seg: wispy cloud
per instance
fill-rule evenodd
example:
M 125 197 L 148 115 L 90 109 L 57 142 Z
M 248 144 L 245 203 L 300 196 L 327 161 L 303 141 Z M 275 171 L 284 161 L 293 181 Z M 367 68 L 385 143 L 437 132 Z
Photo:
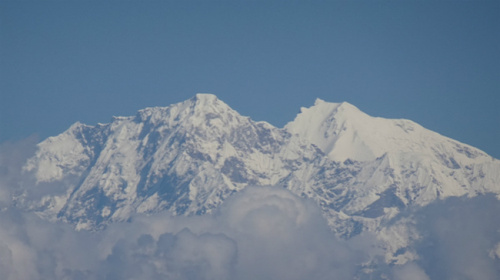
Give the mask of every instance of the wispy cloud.
M 479 280 L 494 279 L 500 279 L 500 260 L 493 251 L 500 241 L 500 203 L 494 195 L 482 195 L 472 198 L 449 198 L 443 201 L 438 201 L 418 211 L 416 215 L 417 228 L 423 237 L 414 245 L 420 257 L 419 263 L 432 279 L 475 279 Z
M 35 148 L 38 141 L 38 137 L 34 135 L 28 138 L 15 142 L 6 141 L 0 144 L 0 209 L 7 207 L 12 203 L 12 192 L 20 187 L 19 183 L 23 177 L 21 173 L 22 172 L 22 168 L 28 158 L 34 154 Z

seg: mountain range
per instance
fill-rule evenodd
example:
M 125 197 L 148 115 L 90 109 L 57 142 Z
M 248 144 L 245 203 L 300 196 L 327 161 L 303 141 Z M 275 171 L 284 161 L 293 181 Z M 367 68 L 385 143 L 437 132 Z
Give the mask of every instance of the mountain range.
M 212 94 L 198 94 L 191 99 L 165 107 L 146 108 L 129 117 L 114 117 L 110 123 L 93 126 L 77 123 L 61 134 L 47 139 L 38 144 L 35 155 L 29 159 L 23 169 L 34 181 L 24 186 L 15 196 L 16 205 L 51 221 L 59 220 L 72 224 L 77 230 L 99 230 L 114 222 L 126 221 L 137 213 L 169 212 L 173 215 L 199 215 L 212 212 L 234 193 L 253 186 L 264 186 L 285 188 L 297 195 L 311 199 L 320 207 L 331 229 L 337 236 L 348 239 L 364 232 L 371 232 L 384 242 L 387 263 L 404 263 L 417 257 L 411 250 L 404 249 L 419 235 L 411 226 L 411 222 L 402 213 L 421 208 L 435 201 L 451 197 L 472 197 L 489 193 L 500 195 L 500 161 L 475 148 L 433 132 L 410 120 L 371 117 L 349 103 L 332 103 L 317 99 L 312 107 L 301 109 L 295 119 L 281 128 L 242 116 Z

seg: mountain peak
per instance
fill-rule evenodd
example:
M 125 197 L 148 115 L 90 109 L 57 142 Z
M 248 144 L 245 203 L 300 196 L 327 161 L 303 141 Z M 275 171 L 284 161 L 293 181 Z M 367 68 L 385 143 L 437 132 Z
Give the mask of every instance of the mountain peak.
M 317 116 L 323 116 L 333 114 L 339 115 L 340 114 L 350 114 L 352 118 L 352 114 L 365 114 L 355 106 L 347 102 L 336 103 L 332 102 L 328 102 L 318 98 L 314 101 L 314 105 L 308 108 L 301 108 L 301 113 L 308 111 L 308 114 L 313 114 Z
M 438 161 L 441 155 L 436 155 L 436 151 L 441 149 L 443 137 L 437 133 L 426 129 L 412 121 L 403 119 L 388 119 L 370 116 L 363 112 L 353 105 L 346 102 L 338 103 L 330 103 L 317 98 L 315 104 L 308 108 L 301 108 L 301 112 L 296 116 L 295 120 L 286 125 L 285 129 L 292 133 L 317 146 L 332 160 L 341 162 L 347 159 L 359 161 L 370 161 L 387 154 L 391 157 L 401 157 L 410 156 L 418 158 L 433 158 Z M 464 145 L 460 143 L 449 139 L 456 147 Z M 470 153 L 477 155 L 485 155 L 478 151 Z M 472 151 L 477 149 L 469 149 Z
M 207 107 L 219 106 L 226 107 L 226 109 L 230 109 L 230 108 L 226 103 L 219 99 L 216 95 L 209 93 L 197 93 L 196 95 L 191 98 L 183 102 L 177 104 L 182 104 L 187 103 L 191 105 L 191 106 L 200 107 L 204 107 L 209 106 Z
M 295 119 L 282 129 L 242 116 L 211 94 L 198 94 L 188 100 L 165 107 L 157 107 L 140 110 L 137 116 L 117 118 L 111 124 L 91 127 L 76 122 L 66 133 L 48 139 L 38 145 L 36 155 L 29 160 L 23 170 L 34 176 L 36 187 L 31 189 L 31 184 L 23 184 L 16 203 L 49 219 L 60 219 L 74 224 L 77 229 L 95 229 L 115 221 L 126 221 L 135 213 L 152 213 L 167 210 L 176 215 L 207 213 L 219 206 L 227 197 L 249 186 L 277 185 L 286 188 L 300 196 L 311 198 L 319 204 L 335 232 L 347 237 L 366 230 L 381 230 L 386 239 L 384 224 L 401 210 L 412 205 L 425 205 L 439 198 L 491 192 L 499 193 L 500 163 L 477 150 L 430 131 L 409 120 L 376 118 L 367 115 L 349 103 L 329 103 L 317 98 L 313 106 L 302 109 Z M 394 253 L 407 243 L 396 243 L 388 252 Z
M 216 95 L 208 93 L 197 93 L 195 96 L 185 102 L 192 102 L 195 106 L 199 106 L 203 107 L 207 106 L 220 105 L 228 107 L 224 102 L 219 99 Z
M 231 108 L 225 103 L 219 99 L 218 99 L 216 95 L 205 93 L 199 93 L 189 99 L 166 107 L 150 107 L 138 111 L 137 118 L 140 121 L 148 121 L 155 124 L 162 123 L 167 123 L 170 125 L 185 121 L 193 121 L 197 123 L 207 118 L 213 118 L 213 116 L 223 116 L 228 115 L 238 116 L 238 113 Z
M 29 181 L 34 175 L 35 183 L 21 181 L 14 195 L 15 204 L 44 218 L 72 223 L 76 229 L 97 230 L 113 222 L 126 221 L 138 213 L 153 213 L 167 211 L 175 215 L 202 214 L 211 212 L 233 194 L 249 187 L 275 185 L 289 190 L 300 197 L 306 197 L 317 203 L 332 229 L 338 235 L 348 238 L 369 230 L 381 241 L 387 263 L 403 263 L 418 257 L 410 245 L 419 234 L 412 219 L 413 211 L 436 200 L 452 196 L 471 196 L 491 192 L 500 195 L 500 161 L 491 159 L 479 151 L 428 130 L 409 120 L 376 118 L 365 114 L 349 103 L 329 103 L 317 98 L 313 106 L 301 109 L 301 113 L 283 129 L 243 117 L 212 94 L 198 94 L 188 100 L 165 107 L 156 107 L 140 110 L 137 116 L 117 118 L 110 124 L 92 127 L 77 123 L 61 135 L 47 139 L 38 145 L 36 153 L 23 168 Z
M 319 98 L 316 98 L 315 103 L 314 101 L 314 106 L 325 103 L 327 102 Z
M 224 118 L 240 117 L 240 115 L 228 105 L 213 94 L 203 93 L 198 93 L 192 98 L 184 102 L 177 104 L 178 107 L 187 109 L 187 111 L 191 118 L 211 119 L 215 117 L 226 119 Z
M 219 99 L 216 95 L 207 93 L 197 93 L 194 97 L 186 101 L 187 103 L 191 103 L 191 106 L 195 106 L 193 107 L 199 110 L 199 109 L 212 111 L 213 110 L 220 112 L 229 110 L 233 111 L 232 110 L 226 103 Z
M 285 129 L 292 133 L 297 135 L 314 144 L 330 157 L 332 160 L 343 161 L 348 158 L 356 160 L 371 160 L 381 155 L 375 154 L 363 143 L 365 139 L 360 139 L 356 129 L 363 129 L 364 124 L 368 122 L 371 117 L 367 115 L 354 106 L 346 102 L 336 103 L 326 102 L 318 98 L 312 107 L 306 108 L 301 108 L 301 111 L 294 120 L 286 125 Z M 345 140 L 339 141 L 346 132 L 353 135 L 351 135 L 349 142 L 344 145 L 351 147 L 347 150 L 340 144 Z
M 326 111 L 326 109 L 333 110 L 334 110 L 342 104 L 342 103 L 327 102 L 319 98 L 316 98 L 314 105 L 309 108 L 306 108 L 302 107 L 301 110 L 305 110 L 312 109 L 312 108 L 319 109 L 323 111 Z
M 198 93 L 192 98 L 195 100 L 206 101 L 210 101 L 212 102 L 218 100 L 217 96 L 213 94 L 209 93 Z

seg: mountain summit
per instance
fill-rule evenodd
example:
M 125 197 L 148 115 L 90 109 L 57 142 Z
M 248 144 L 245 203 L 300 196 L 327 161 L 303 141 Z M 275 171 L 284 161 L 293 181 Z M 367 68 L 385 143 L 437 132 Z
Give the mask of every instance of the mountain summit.
M 317 98 L 314 106 L 307 108 L 301 108 L 301 113 L 291 122 L 286 125 L 286 129 L 317 146 L 331 159 L 335 161 L 343 161 L 348 159 L 360 161 L 370 161 L 387 154 L 393 157 L 405 155 L 430 155 L 444 147 L 443 142 L 452 143 L 453 148 L 445 152 L 450 153 L 457 152 L 465 156 L 460 158 L 483 158 L 489 160 L 489 156 L 474 148 L 444 137 L 426 129 L 414 122 L 402 119 L 388 119 L 372 117 L 364 113 L 354 106 L 348 103 L 329 103 Z
M 395 251 L 406 246 L 411 234 L 393 229 L 388 222 L 405 209 L 427 205 L 434 200 L 454 196 L 470 196 L 491 192 L 500 194 L 500 162 L 475 148 L 432 132 L 409 120 L 397 120 L 371 117 L 349 103 L 331 103 L 318 99 L 312 107 L 302 109 L 294 120 L 281 129 L 264 122 L 256 122 L 239 114 L 212 94 L 198 94 L 191 99 L 165 107 L 145 108 L 132 117 L 114 117 L 111 123 L 92 126 L 76 123 L 60 135 L 46 139 L 38 145 L 36 153 L 24 167 L 25 172 L 34 176 L 34 186 L 28 186 L 16 198 L 16 204 L 51 220 L 62 220 L 75 225 L 77 229 L 97 230 L 112 222 L 128 220 L 134 213 L 147 213 L 167 211 L 175 215 L 190 215 L 207 213 L 218 207 L 230 195 L 247 187 L 274 185 L 289 189 L 297 195 L 313 199 L 321 208 L 333 231 L 340 236 L 348 238 L 364 231 L 373 231 L 388 242 L 389 258 L 412 258 L 406 254 L 396 256 Z

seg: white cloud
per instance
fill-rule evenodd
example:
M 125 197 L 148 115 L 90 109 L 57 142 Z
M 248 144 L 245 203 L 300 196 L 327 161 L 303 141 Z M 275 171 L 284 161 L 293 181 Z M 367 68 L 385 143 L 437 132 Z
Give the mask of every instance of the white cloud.
M 32 153 L 35 141 L 31 139 L 25 141 L 0 145 L 0 280 L 37 279 L 232 279 L 354 279 L 361 263 L 379 258 L 382 254 L 377 248 L 377 241 L 370 235 L 358 236 L 347 241 L 336 238 L 329 229 L 318 207 L 311 201 L 296 196 L 286 190 L 275 187 L 250 187 L 226 200 L 222 206 L 211 215 L 184 217 L 173 217 L 164 212 L 151 215 L 136 214 L 130 222 L 116 223 L 99 232 L 75 231 L 68 224 L 46 222 L 34 214 L 22 212 L 12 206 L 12 193 L 20 189 L 21 176 L 20 169 L 25 159 Z M 376 263 L 370 267 L 372 274 L 366 278 L 387 275 L 393 280 L 404 279 L 500 279 L 500 260 L 498 250 L 500 242 L 500 204 L 494 196 L 482 196 L 470 199 L 453 198 L 433 203 L 411 215 L 422 238 L 413 245 L 420 258 L 414 262 L 399 266 Z
M 311 202 L 298 197 L 283 189 L 272 187 L 250 187 L 241 193 L 234 195 L 213 215 L 186 217 L 171 217 L 164 213 L 150 216 L 137 215 L 129 223 L 117 223 L 100 232 L 75 231 L 65 224 L 46 222 L 29 213 L 22 213 L 14 209 L 0 213 L 0 241 L 0 258 L 2 262 L 0 273 L 2 279 L 193 279 L 344 279 L 352 277 L 357 265 L 366 259 L 366 254 L 348 242 L 337 239 L 329 230 L 318 208 Z
M 393 270 L 393 274 L 394 280 L 428 280 L 430 279 L 424 271 L 416 264 L 412 262 L 404 265 L 399 266 L 395 266 Z
M 137 215 L 130 224 L 114 224 L 105 231 L 107 243 L 116 235 L 112 232 L 121 232 L 119 239 L 111 242 L 115 244 L 103 265 L 112 271 L 106 272 L 109 279 L 125 279 L 135 273 L 141 273 L 141 279 L 147 279 L 145 272 L 153 279 L 161 276 L 171 279 L 316 279 L 344 279 L 352 277 L 357 265 L 365 259 L 364 253 L 355 249 L 347 242 L 339 240 L 332 234 L 316 206 L 310 202 L 295 196 L 286 190 L 273 187 L 249 187 L 245 191 L 230 198 L 215 214 L 198 217 L 171 217 L 161 214 L 149 217 Z M 123 273 L 118 267 L 129 267 L 132 271 Z
M 21 177 L 21 169 L 28 157 L 32 156 L 35 150 L 37 139 L 36 135 L 17 142 L 5 142 L 0 144 L 0 209 L 4 209 L 10 205 L 12 201 L 12 191 L 19 188 L 19 184 Z
M 416 212 L 417 229 L 422 235 L 422 239 L 414 245 L 420 258 L 418 262 L 431 279 L 474 279 L 478 280 L 495 279 L 500 279 L 500 260 L 491 256 L 491 252 L 500 241 L 500 203 L 494 195 L 482 195 L 472 198 L 449 198 L 443 201 L 438 201 Z

